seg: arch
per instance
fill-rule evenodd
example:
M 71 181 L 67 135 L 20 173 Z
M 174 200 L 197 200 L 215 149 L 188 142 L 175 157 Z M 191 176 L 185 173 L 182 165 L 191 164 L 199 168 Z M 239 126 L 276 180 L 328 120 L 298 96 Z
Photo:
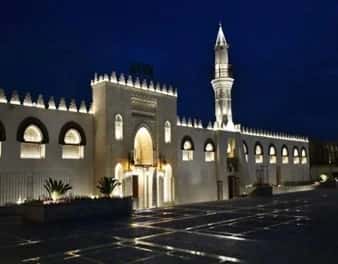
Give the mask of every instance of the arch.
M 6 139 L 6 131 L 4 126 L 2 122 L 0 120 L 0 141 L 5 141 Z
M 289 160 L 289 151 L 287 146 L 285 145 L 283 145 L 281 149 L 282 163 L 283 164 L 288 164 Z
M 41 143 L 43 140 L 43 135 L 41 130 L 40 129 L 40 128 L 33 124 L 32 124 L 28 126 L 27 126 L 24 131 L 23 138 L 23 142 L 32 143 Z
M 163 201 L 167 203 L 168 202 L 172 202 L 173 200 L 173 181 L 172 168 L 170 164 L 166 164 L 165 167 L 164 179 L 163 186 L 164 193 L 163 196 Z
M 183 137 L 181 143 L 181 150 L 192 150 L 196 149 L 194 147 L 194 143 L 191 137 L 187 135 Z M 189 142 L 189 144 L 187 144 L 185 143 Z
M 260 142 L 256 142 L 254 150 L 255 155 L 264 155 L 264 151 L 262 145 L 261 146 Z
M 81 136 L 78 130 L 71 128 L 65 133 L 65 137 L 64 140 L 65 144 L 70 145 L 80 145 L 81 141 Z
M 164 142 L 166 143 L 170 143 L 171 141 L 171 125 L 170 121 L 166 120 L 168 121 L 165 121 L 164 126 Z
M 244 140 L 243 143 L 243 150 L 244 154 L 249 154 L 249 150 L 246 142 Z
M 134 157 L 135 165 L 144 165 L 148 166 L 153 165 L 153 143 L 151 135 L 149 131 L 146 127 L 142 126 L 137 131 L 135 135 L 134 142 Z
M 76 122 L 70 121 L 63 125 L 63 126 L 60 131 L 59 138 L 59 144 L 64 145 L 86 145 L 86 136 L 84 131 L 82 127 L 78 124 Z M 71 131 L 69 130 L 75 130 L 78 134 L 80 136 L 80 140 L 78 143 L 74 144 L 72 144 L 65 142 L 67 132 Z
M 302 147 L 301 152 L 301 157 L 307 157 L 307 152 L 305 148 L 306 147 Z
M 275 145 L 271 144 L 269 146 L 269 163 L 272 164 L 276 164 L 277 162 L 277 151 Z
M 255 158 L 255 162 L 258 163 L 263 163 L 263 159 L 264 151 L 262 145 L 258 142 L 257 141 L 254 148 Z
M 205 142 L 204 147 L 204 151 L 215 151 L 216 149 L 216 148 L 215 144 L 211 138 L 208 138 Z
M 215 154 L 216 148 L 214 142 L 213 143 L 212 139 L 208 138 L 205 143 L 204 145 L 205 159 L 206 162 L 214 161 L 215 159 Z
M 30 126 L 34 126 L 38 128 L 41 133 L 42 138 L 40 142 L 38 143 L 45 144 L 49 143 L 49 138 L 48 131 L 44 124 L 38 119 L 33 117 L 29 117 L 25 119 L 20 123 L 20 124 L 17 131 L 17 141 L 22 142 L 27 142 L 24 137 L 25 132 L 28 127 Z
M 123 118 L 121 114 L 116 114 L 114 120 L 114 129 L 115 139 L 118 140 L 122 140 L 123 138 Z
M 294 146 L 296 147 L 293 147 L 293 163 L 295 164 L 299 164 L 300 162 L 299 150 L 298 147 Z
M 283 145 L 281 149 L 281 156 L 284 157 L 288 157 L 289 155 L 289 151 L 287 146 L 285 145 Z
M 248 158 L 249 150 L 246 142 L 244 140 L 242 143 L 244 156 L 246 161 L 247 162 L 248 162 Z
M 301 151 L 301 162 L 302 164 L 306 164 L 307 162 L 307 152 L 304 146 L 303 148 L 302 146 Z
M 124 174 L 122 165 L 120 164 L 122 163 L 118 163 L 115 165 L 114 172 L 114 178 L 121 184 L 119 185 L 118 185 L 114 191 L 114 195 L 118 196 L 123 197 L 124 193 L 123 192 L 123 178 Z
M 187 136 L 184 136 L 181 142 L 182 158 L 183 161 L 189 161 L 193 160 L 194 146 L 194 144 L 191 138 L 192 137 L 185 135 Z

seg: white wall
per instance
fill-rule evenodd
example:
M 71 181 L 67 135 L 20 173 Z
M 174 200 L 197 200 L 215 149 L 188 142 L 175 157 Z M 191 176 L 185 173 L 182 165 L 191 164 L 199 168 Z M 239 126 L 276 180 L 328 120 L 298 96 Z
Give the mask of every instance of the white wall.
M 212 131 L 204 129 L 185 127 L 177 127 L 177 143 L 176 147 L 177 151 L 177 173 L 175 185 L 176 193 L 176 203 L 186 203 L 216 200 L 217 198 L 217 188 L 216 165 L 216 161 L 212 162 L 205 162 L 204 144 L 208 138 L 211 138 L 216 146 L 216 134 Z M 183 137 L 187 135 L 192 138 L 194 145 L 193 161 L 182 161 L 182 154 L 181 145 Z
M 93 129 L 92 114 L 63 111 L 42 109 L 24 106 L 7 104 L 0 104 L 0 119 L 5 126 L 7 138 L 5 142 L 2 142 L 2 154 L 0 160 L 0 204 L 9 201 L 16 201 L 20 196 L 22 199 L 31 197 L 38 198 L 44 191 L 42 186 L 45 179 L 49 177 L 57 179 L 61 179 L 71 184 L 73 188 L 73 193 L 79 195 L 93 193 L 93 187 Z M 49 137 L 49 142 L 46 146 L 46 158 L 41 160 L 23 159 L 20 158 L 20 142 L 17 141 L 17 131 L 20 124 L 26 117 L 33 117 L 38 119 L 44 124 L 48 131 Z M 83 129 L 86 135 L 87 142 L 84 159 L 80 160 L 63 160 L 61 157 L 61 145 L 59 145 L 59 134 L 63 125 L 70 121 L 78 123 Z
M 249 155 L 249 159 L 247 165 L 247 171 L 246 175 L 241 175 L 241 181 L 243 185 L 247 185 L 255 183 L 257 179 L 256 174 L 257 169 L 262 165 L 265 165 L 268 181 L 269 183 L 275 185 L 276 183 L 276 177 L 278 166 L 280 167 L 281 177 L 281 182 L 299 182 L 306 181 L 310 180 L 309 163 L 309 152 L 308 143 L 304 142 L 292 141 L 257 136 L 247 135 L 242 135 L 242 142 L 245 141 L 248 147 Z M 293 164 L 293 147 L 298 147 L 299 151 L 299 155 L 301 155 L 301 149 L 304 147 L 306 150 L 308 160 L 307 164 Z M 263 164 L 255 164 L 255 156 L 254 149 L 257 142 L 259 142 L 263 146 L 264 160 Z M 272 143 L 276 147 L 277 155 L 277 164 L 269 164 L 269 147 Z M 287 146 L 289 153 L 289 164 L 282 164 L 281 150 L 283 145 Z M 243 158 L 242 162 L 245 164 L 246 163 Z M 240 150 L 243 151 L 242 145 Z

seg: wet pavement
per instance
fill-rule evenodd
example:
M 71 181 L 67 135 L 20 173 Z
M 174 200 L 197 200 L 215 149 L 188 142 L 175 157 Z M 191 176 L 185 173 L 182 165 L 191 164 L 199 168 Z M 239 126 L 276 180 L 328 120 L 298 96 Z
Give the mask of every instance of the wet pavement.
M 109 263 L 236 263 L 336 263 L 338 256 L 338 200 L 338 191 L 333 190 L 315 191 L 281 195 L 263 199 L 246 199 L 195 204 L 141 211 L 136 212 L 131 219 L 125 219 L 114 223 L 107 221 L 41 225 L 23 225 L 10 218 L 0 218 L 0 263 L 45 263 L 54 264 L 65 263 L 69 264 L 86 263 L 104 264 Z

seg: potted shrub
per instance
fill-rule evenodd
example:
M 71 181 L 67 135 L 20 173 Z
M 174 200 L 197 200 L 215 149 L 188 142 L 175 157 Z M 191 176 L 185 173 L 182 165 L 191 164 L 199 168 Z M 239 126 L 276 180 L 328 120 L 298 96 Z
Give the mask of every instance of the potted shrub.
M 100 179 L 98 183 L 97 188 L 103 196 L 103 197 L 107 198 L 112 197 L 114 189 L 119 185 L 121 184 L 118 180 L 110 177 L 104 177 Z
M 51 178 L 50 178 L 45 182 L 44 187 L 48 194 L 49 198 L 53 200 L 53 202 L 55 202 L 64 196 L 68 191 L 72 189 L 72 188 L 69 184 L 65 184 L 60 180 L 58 181 Z
M 326 175 L 327 174 L 324 174 L 320 175 L 319 179 L 319 183 L 318 187 L 323 188 L 336 188 L 337 185 L 336 180 L 334 177 Z
M 126 197 L 122 198 L 116 197 L 112 197 L 112 193 L 116 187 L 120 184 L 116 179 L 105 177 L 99 180 L 97 187 L 104 198 L 87 197 L 63 199 L 61 199 L 68 191 L 72 189 L 70 185 L 65 184 L 61 181 L 57 181 L 50 179 L 47 180 L 44 186 L 49 196 L 53 201 L 47 201 L 36 203 L 27 203 L 22 213 L 25 220 L 38 223 L 46 223 L 64 221 L 69 221 L 85 219 L 93 219 L 97 220 L 104 219 L 115 219 L 122 217 L 130 216 L 132 212 L 132 197 Z

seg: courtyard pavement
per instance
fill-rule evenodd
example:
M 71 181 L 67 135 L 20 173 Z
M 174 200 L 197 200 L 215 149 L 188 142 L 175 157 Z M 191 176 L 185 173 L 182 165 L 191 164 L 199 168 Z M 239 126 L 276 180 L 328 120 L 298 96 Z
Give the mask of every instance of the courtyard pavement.
M 131 219 L 115 222 L 101 221 L 93 223 L 86 222 L 66 224 L 34 225 L 21 224 L 14 218 L 0 218 L 0 264 L 15 263 L 81 264 L 126 263 L 242 263 L 322 263 L 338 263 L 338 190 L 316 190 L 316 191 L 279 195 L 272 198 L 258 199 L 249 198 L 231 201 L 221 201 L 139 211 L 135 213 Z

